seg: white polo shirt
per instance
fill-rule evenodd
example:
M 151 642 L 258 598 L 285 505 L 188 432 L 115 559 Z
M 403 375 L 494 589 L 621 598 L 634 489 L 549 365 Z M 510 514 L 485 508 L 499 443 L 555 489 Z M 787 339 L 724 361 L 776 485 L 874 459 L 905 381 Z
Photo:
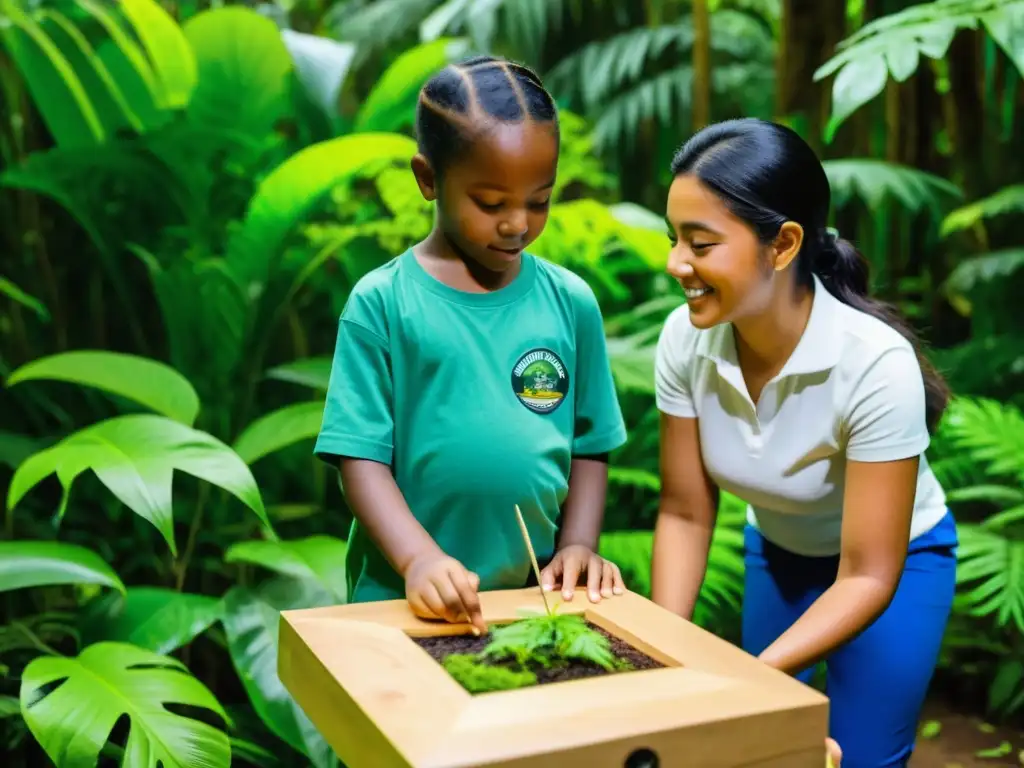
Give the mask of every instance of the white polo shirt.
M 732 325 L 727 322 L 705 330 L 693 327 L 685 304 L 670 314 L 660 335 L 656 356 L 656 403 L 662 412 L 677 417 L 698 418 L 703 461 L 711 478 L 722 489 L 748 502 L 748 519 L 767 539 L 795 553 L 817 557 L 839 553 L 846 460 L 881 462 L 921 455 L 911 533 L 912 540 L 931 529 L 946 513 L 945 495 L 923 455 L 929 444 L 922 373 L 910 342 L 883 322 L 836 300 L 815 276 L 815 294 L 810 317 L 801 340 L 780 373 L 766 384 L 756 407 L 751 400 L 739 366 Z

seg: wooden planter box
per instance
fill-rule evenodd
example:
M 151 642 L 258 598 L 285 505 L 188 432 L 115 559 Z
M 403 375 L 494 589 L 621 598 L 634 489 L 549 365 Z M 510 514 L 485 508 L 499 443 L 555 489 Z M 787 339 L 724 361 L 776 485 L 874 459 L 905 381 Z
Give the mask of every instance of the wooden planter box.
M 469 633 L 468 626 L 421 621 L 402 600 L 282 612 L 280 626 L 279 674 L 282 682 L 348 768 L 449 768 L 476 766 L 511 768 L 734 768 L 824 768 L 829 701 L 820 693 L 636 594 L 628 593 L 592 605 L 582 590 L 558 611 L 583 613 L 590 622 L 665 666 L 481 694 L 470 694 L 414 638 Z M 544 610 L 537 589 L 482 592 L 483 613 L 489 625 L 517 620 L 522 609 Z

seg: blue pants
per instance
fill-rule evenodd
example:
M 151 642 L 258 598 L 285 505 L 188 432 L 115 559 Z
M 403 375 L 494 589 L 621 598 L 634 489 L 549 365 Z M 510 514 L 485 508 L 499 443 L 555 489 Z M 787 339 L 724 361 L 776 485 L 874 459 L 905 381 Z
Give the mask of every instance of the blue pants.
M 906 765 L 913 751 L 919 715 L 936 665 L 953 598 L 955 586 L 957 533 L 952 514 L 948 514 L 935 528 L 911 542 L 901 580 L 890 606 L 874 623 L 826 660 L 827 675 L 826 692 L 830 700 L 830 734 L 843 749 L 843 768 L 885 768 Z M 744 650 L 757 656 L 794 623 L 836 579 L 839 557 L 809 557 L 797 555 L 767 541 L 757 530 L 748 525 L 745 531 L 746 567 L 742 633 Z M 796 676 L 809 684 L 813 667 Z

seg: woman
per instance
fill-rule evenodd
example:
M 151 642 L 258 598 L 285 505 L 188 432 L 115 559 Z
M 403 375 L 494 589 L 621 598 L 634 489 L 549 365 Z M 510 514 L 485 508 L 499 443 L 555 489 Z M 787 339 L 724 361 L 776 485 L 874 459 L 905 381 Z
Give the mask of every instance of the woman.
M 703 581 L 720 488 L 747 501 L 743 647 L 762 661 L 808 682 L 818 660 L 826 661 L 831 736 L 843 746 L 843 768 L 905 766 L 912 752 L 919 712 L 933 672 L 954 594 L 956 530 L 942 491 L 923 454 L 950 395 L 940 376 L 918 351 L 910 328 L 893 310 L 868 297 L 868 266 L 852 245 L 826 229 L 831 193 L 823 168 L 808 145 L 786 127 L 747 118 L 713 125 L 694 136 L 675 157 L 667 210 L 673 244 L 667 269 L 681 284 L 688 301 L 667 319 L 657 347 L 656 384 L 662 434 L 662 492 L 654 542 L 652 585 L 654 601 L 689 619 Z

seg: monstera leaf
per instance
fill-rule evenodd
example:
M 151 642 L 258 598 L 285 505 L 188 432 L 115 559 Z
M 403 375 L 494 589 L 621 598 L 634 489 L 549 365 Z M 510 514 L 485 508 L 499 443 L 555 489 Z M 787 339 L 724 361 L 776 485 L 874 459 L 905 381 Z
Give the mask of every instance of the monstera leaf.
M 24 720 L 39 743 L 56 766 L 97 766 L 101 749 L 120 717 L 128 715 L 131 724 L 122 765 L 144 768 L 227 768 L 232 761 L 228 736 L 223 731 L 206 723 L 169 712 L 165 705 L 187 705 L 212 711 L 228 723 L 228 716 L 212 693 L 189 673 L 181 662 L 123 643 L 102 643 L 89 646 L 75 658 L 45 656 L 34 659 L 23 672 L 20 696 Z
M 251 423 L 239 436 L 234 444 L 234 449 L 247 464 L 251 464 L 263 457 L 302 440 L 316 437 L 320 429 L 323 416 L 324 404 L 322 400 L 298 403 L 270 412 Z
M 157 528 L 175 556 L 177 552 L 173 535 L 171 490 L 173 471 L 177 469 L 216 485 L 231 493 L 256 514 L 272 535 L 259 490 L 248 467 L 229 447 L 210 435 L 164 417 L 145 414 L 112 418 L 72 434 L 55 445 L 31 456 L 17 468 L 8 493 L 7 509 L 12 509 L 29 490 L 55 471 L 64 489 L 57 517 L 63 517 L 72 483 L 83 472 L 90 468 L 119 500 Z
M 221 600 L 206 595 L 183 593 L 161 587 L 132 587 L 124 594 L 111 593 L 98 598 L 87 609 L 83 618 L 84 636 L 90 640 L 111 640 L 122 641 L 161 654 L 167 654 L 187 644 L 221 618 L 223 609 Z

